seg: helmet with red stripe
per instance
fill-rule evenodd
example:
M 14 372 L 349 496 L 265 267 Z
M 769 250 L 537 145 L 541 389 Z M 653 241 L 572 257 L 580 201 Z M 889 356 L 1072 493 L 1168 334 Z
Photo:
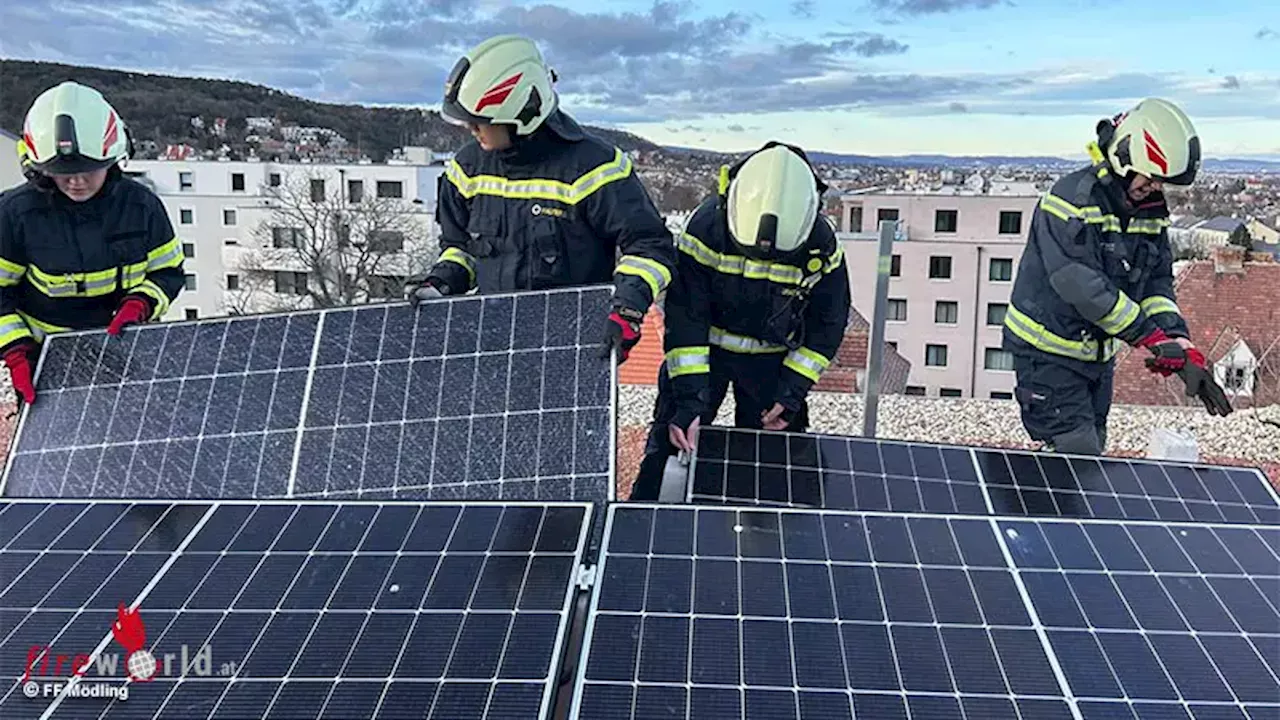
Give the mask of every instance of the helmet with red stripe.
M 517 35 L 500 35 L 484 41 L 460 58 L 450 74 L 445 86 L 442 113 L 447 120 L 460 125 L 504 124 L 511 126 L 515 135 L 524 136 L 534 133 L 557 107 L 558 99 L 553 87 L 555 75 L 547 66 L 537 46 L 530 39 Z
M 1174 104 L 1163 99 L 1147 98 L 1138 103 L 1135 107 L 1113 120 L 1114 129 L 1105 143 L 1107 158 L 1113 170 L 1122 178 L 1134 173 L 1174 186 L 1188 186 L 1193 183 L 1201 163 L 1201 148 L 1197 132 L 1188 116 Z
M 26 116 L 23 128 L 23 137 L 32 166 L 45 174 L 56 175 L 83 173 L 110 167 L 129 157 L 129 145 L 125 125 L 115 110 L 96 89 L 68 81 L 46 90 L 36 98 Z

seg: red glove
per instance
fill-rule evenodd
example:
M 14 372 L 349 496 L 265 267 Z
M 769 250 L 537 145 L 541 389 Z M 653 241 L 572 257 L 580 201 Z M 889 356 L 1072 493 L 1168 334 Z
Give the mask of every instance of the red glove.
M 35 344 L 30 342 L 20 342 L 4 352 L 3 359 L 10 372 L 13 387 L 20 400 L 30 405 L 35 402 L 35 390 L 32 378 L 31 355 L 36 348 Z
M 618 348 L 620 363 L 627 359 L 631 350 L 640 340 L 644 313 L 624 306 L 617 306 L 607 318 L 605 340 L 601 347 L 600 358 L 607 358 L 614 347 Z
M 129 295 L 124 298 L 107 329 L 109 335 L 119 335 L 123 328 L 128 325 L 135 324 L 147 321 L 151 314 L 151 307 L 147 300 L 137 295 Z

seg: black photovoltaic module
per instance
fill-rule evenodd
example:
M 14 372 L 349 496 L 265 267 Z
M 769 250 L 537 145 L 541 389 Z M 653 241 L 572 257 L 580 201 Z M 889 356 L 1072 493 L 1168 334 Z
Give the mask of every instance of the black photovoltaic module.
M 611 288 L 602 286 L 554 291 L 454 298 L 425 303 L 417 311 L 402 303 L 135 327 L 114 339 L 100 332 L 51 336 L 39 369 L 37 403 L 24 414 L 7 470 L 3 494 L 10 497 L 329 498 L 604 500 L 612 498 L 614 367 L 598 356 Z
M 875 511 L 1016 515 L 1176 521 L 1235 522 L 1250 524 L 1280 524 L 1280 500 L 1258 469 L 971 448 L 827 435 L 795 434 L 719 427 L 701 429 L 687 499 L 695 503 L 749 504 Z
M 548 712 L 589 527 L 590 504 L 265 501 L 261 502 L 0 500 L 0 674 L 11 680 L 0 688 L 0 718 L 148 720 L 354 719 L 529 720 Z M 151 681 L 129 683 L 127 700 L 43 692 L 43 684 L 67 679 L 74 655 L 117 656 L 114 674 L 102 675 L 94 661 L 79 685 L 126 686 L 126 656 L 110 631 L 120 604 L 135 608 L 145 627 L 145 648 L 159 661 Z M 163 669 L 166 653 L 180 658 L 184 645 L 193 659 L 207 646 L 208 675 L 193 665 L 184 678 L 180 659 Z M 28 697 L 27 683 L 37 683 L 36 697 Z
M 1004 518 L 780 509 L 613 505 L 610 512 L 571 716 L 583 720 L 664 717 L 716 720 L 974 718 L 986 720 L 1271 718 L 1280 712 L 1280 528 L 1237 525 L 1168 525 L 1130 521 Z

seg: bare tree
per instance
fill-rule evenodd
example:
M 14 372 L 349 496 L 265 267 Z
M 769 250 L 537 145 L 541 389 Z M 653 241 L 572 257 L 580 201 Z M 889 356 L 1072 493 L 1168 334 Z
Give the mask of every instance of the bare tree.
M 312 170 L 286 173 L 277 187 L 264 188 L 270 212 L 254 229 L 254 247 L 240 249 L 230 264 L 236 276 L 235 288 L 227 287 L 227 311 L 233 314 L 350 305 L 381 298 L 399 297 L 404 278 L 426 271 L 434 261 L 437 250 L 432 242 L 432 220 L 417 201 L 365 193 L 352 197 L 339 176 Z

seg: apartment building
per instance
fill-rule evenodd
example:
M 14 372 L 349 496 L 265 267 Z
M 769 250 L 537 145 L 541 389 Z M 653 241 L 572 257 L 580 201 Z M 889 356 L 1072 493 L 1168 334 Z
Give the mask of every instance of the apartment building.
M 0 192 L 25 182 L 16 153 L 19 137 L 0 128 Z
M 1001 328 L 1031 217 L 1040 195 L 1030 184 L 995 194 L 955 192 L 944 194 L 877 192 L 847 195 L 842 199 L 839 225 L 847 259 L 854 305 L 869 315 L 874 307 L 879 221 L 898 221 L 899 229 L 892 256 L 886 320 L 886 341 L 911 363 L 906 394 L 935 396 L 1010 399 L 1014 385 L 1011 356 L 1001 348 Z
M 296 307 L 306 288 L 310 267 L 275 252 L 271 281 L 249 293 L 241 275 L 247 262 L 261 263 L 263 247 L 283 248 L 305 223 L 320 224 L 321 218 L 356 215 L 369 206 L 371 197 L 397 199 L 396 207 L 421 227 L 427 239 L 427 249 L 406 247 L 402 238 L 386 264 L 389 275 L 385 292 L 400 292 L 390 278 L 413 265 L 412 253 L 433 252 L 438 229 L 434 222 L 437 182 L 443 171 L 442 165 L 273 163 L 250 161 L 190 161 L 146 160 L 129 162 L 124 171 L 152 187 L 163 200 L 178 236 L 183 240 L 187 285 L 164 319 L 177 320 Z M 299 185 L 311 196 L 289 208 L 288 188 L 296 198 Z M 304 207 L 308 199 L 315 202 L 315 208 Z M 389 236 L 379 242 L 395 243 Z

